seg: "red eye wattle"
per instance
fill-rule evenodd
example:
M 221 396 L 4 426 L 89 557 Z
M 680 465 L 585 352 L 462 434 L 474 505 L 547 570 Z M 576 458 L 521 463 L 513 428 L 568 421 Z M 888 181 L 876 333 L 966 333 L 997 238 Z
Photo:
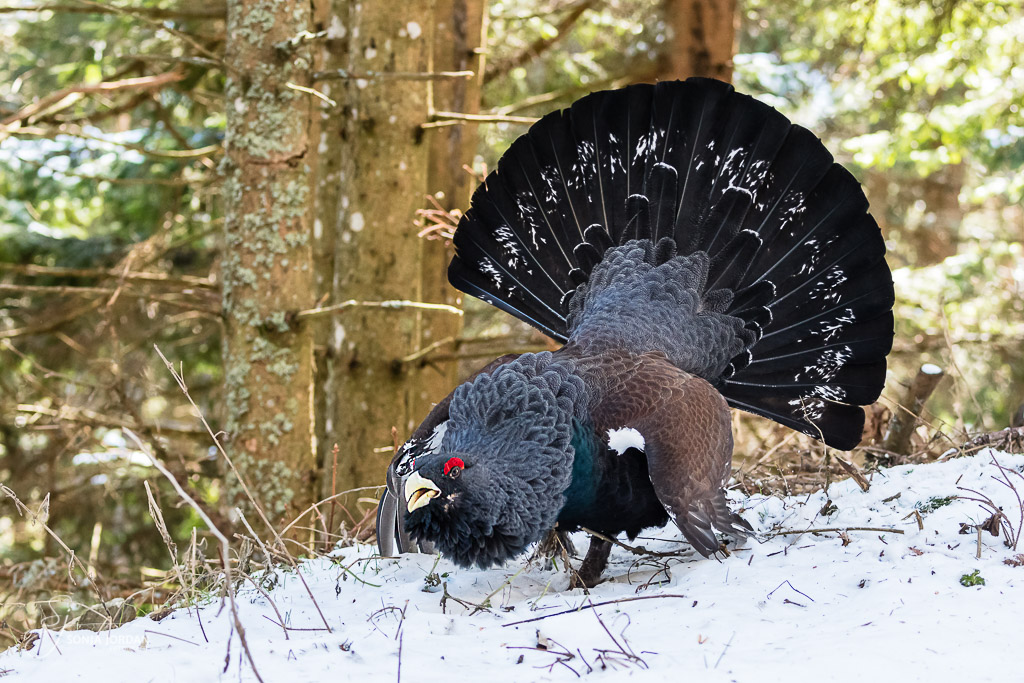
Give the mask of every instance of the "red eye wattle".
M 448 460 L 444 466 L 443 472 L 445 476 L 449 475 L 453 469 L 458 468 L 459 470 L 464 469 L 465 466 L 463 461 L 457 457 L 453 457 Z

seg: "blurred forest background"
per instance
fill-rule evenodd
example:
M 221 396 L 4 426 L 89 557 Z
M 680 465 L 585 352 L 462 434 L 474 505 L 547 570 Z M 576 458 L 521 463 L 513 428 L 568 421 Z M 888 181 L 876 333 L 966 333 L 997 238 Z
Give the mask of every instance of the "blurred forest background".
M 288 0 L 120 2 L 12 0 L 0 11 L 0 319 L 0 647 L 17 641 L 26 627 L 85 619 L 82 604 L 132 596 L 136 607 L 148 610 L 182 587 L 170 552 L 215 557 L 203 525 L 134 442 L 134 433 L 222 529 L 248 535 L 240 520 L 255 503 L 297 556 L 372 533 L 375 490 L 394 449 L 459 378 L 503 352 L 554 348 L 543 336 L 474 300 L 463 300 L 444 283 L 447 240 L 477 181 L 532 120 L 589 92 L 637 82 L 707 74 L 728 80 L 814 131 L 864 185 L 888 245 L 897 291 L 897 333 L 887 390 L 873 410 L 853 468 L 908 459 L 925 460 L 1022 420 L 1024 315 L 1024 6 L 1017 0 L 426 0 L 298 3 Z M 832 470 L 819 445 L 763 421 L 737 415 L 737 466 L 743 486 L 789 486 Z M 887 421 L 925 361 L 946 372 L 905 448 L 885 452 Z M 155 508 L 167 523 L 163 535 L 154 522 Z

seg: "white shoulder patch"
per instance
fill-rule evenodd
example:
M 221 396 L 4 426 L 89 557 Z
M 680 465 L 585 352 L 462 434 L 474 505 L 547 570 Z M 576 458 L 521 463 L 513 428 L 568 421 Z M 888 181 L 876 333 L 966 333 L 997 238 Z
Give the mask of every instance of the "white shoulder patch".
M 441 447 L 442 441 L 447 429 L 448 421 L 446 420 L 435 427 L 427 445 L 429 452 L 437 452 Z
M 634 448 L 643 451 L 645 446 L 645 441 L 640 432 L 633 428 L 625 427 L 608 430 L 607 434 L 609 447 L 614 450 L 620 455 L 624 454 L 629 448 Z

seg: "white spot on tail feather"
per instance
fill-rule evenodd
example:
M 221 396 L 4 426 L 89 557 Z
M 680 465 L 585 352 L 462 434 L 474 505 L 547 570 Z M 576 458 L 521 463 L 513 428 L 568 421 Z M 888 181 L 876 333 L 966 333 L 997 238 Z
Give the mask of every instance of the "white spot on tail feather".
M 610 429 L 607 433 L 609 447 L 614 450 L 620 455 L 624 454 L 629 448 L 634 448 L 643 451 L 645 447 L 645 439 L 636 429 L 627 427 L 623 427 L 615 429 Z

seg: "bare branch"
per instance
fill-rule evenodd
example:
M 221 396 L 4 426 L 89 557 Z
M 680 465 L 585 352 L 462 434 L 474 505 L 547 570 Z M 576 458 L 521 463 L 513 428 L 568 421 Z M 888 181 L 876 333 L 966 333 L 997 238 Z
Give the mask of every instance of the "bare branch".
M 801 535 L 809 533 L 843 533 L 851 531 L 879 532 L 884 533 L 905 534 L 904 530 L 890 527 L 855 527 L 829 528 L 812 528 L 800 530 L 788 530 L 775 532 L 769 536 L 769 538 L 786 535 Z
M 218 3 L 207 7 L 197 6 L 187 9 L 177 9 L 152 7 L 104 6 L 97 3 L 89 6 L 52 3 L 48 4 L 0 7 L 0 14 L 23 12 L 32 12 L 36 13 L 51 11 L 56 13 L 77 14 L 120 14 L 125 13 L 160 20 L 217 19 L 226 17 L 226 5 Z
M 173 187 L 193 186 L 199 187 L 217 182 L 217 180 L 198 181 L 181 178 L 121 178 L 109 176 L 101 176 L 78 173 L 67 170 L 58 170 L 37 161 L 21 158 L 18 163 L 29 165 L 39 169 L 45 169 L 57 176 L 63 178 L 73 178 L 96 182 L 107 182 L 112 184 L 130 186 L 142 186 L 155 185 Z M 209 161 L 207 158 L 201 161 Z
M 104 287 L 23 285 L 0 283 L 0 292 L 68 296 L 104 296 L 117 297 L 121 295 L 155 302 L 171 306 L 200 311 L 216 317 L 220 311 L 208 300 L 211 293 L 207 289 L 202 293 L 187 290 L 171 293 L 155 293 L 133 289 L 126 289 L 120 284 L 115 288 Z M 14 331 L 0 332 L 0 338 L 9 338 Z M 47 331 L 55 328 L 50 326 Z
M 66 135 L 86 140 L 99 142 L 132 150 L 154 158 L 173 159 L 197 159 L 211 155 L 221 150 L 222 146 L 218 144 L 190 150 L 154 150 L 148 149 L 143 146 L 105 138 L 88 134 L 76 127 L 62 125 L 52 129 L 29 127 L 16 128 L 6 132 L 10 135 L 22 135 L 52 139 L 59 135 Z
M 184 73 L 173 70 L 159 75 L 125 79 L 88 85 L 83 84 L 68 87 L 43 97 L 31 104 L 27 105 L 14 114 L 0 122 L 0 126 L 9 127 L 31 118 L 50 109 L 55 111 L 67 108 L 81 99 L 84 95 L 98 93 L 109 93 L 127 90 L 147 90 L 158 89 L 183 79 Z
M 502 627 L 509 627 L 538 621 L 562 615 L 578 613 L 586 610 L 608 605 L 644 600 L 657 599 L 686 599 L 688 596 L 680 594 L 664 594 L 660 595 L 649 595 L 643 596 L 622 598 L 594 603 L 587 598 L 587 604 L 582 604 L 577 608 L 547 614 L 523 620 L 502 624 Z
M 464 316 L 464 311 L 451 305 L 401 300 L 367 301 L 348 300 L 337 304 L 300 311 L 295 314 L 295 318 L 300 320 L 329 315 L 352 307 L 365 307 L 387 309 L 405 309 L 409 308 L 441 311 L 450 313 L 460 316 Z
M 509 123 L 531 125 L 539 120 L 537 117 L 492 115 L 493 114 L 473 114 L 443 111 L 437 111 L 432 114 L 429 121 L 420 127 L 427 128 L 444 125 L 448 125 L 452 122 L 481 123 Z
M 337 102 L 318 90 L 309 87 L 303 86 L 290 82 L 285 84 L 288 88 L 314 96 L 333 107 L 337 107 Z
M 598 0 L 582 0 L 569 8 L 568 14 L 556 25 L 556 33 L 550 37 L 540 37 L 529 45 L 522 51 L 508 60 L 497 63 L 486 69 L 484 80 L 486 84 L 529 62 L 538 57 L 570 33 L 575 24 L 585 12 L 597 4 Z
M 60 410 L 36 405 L 21 404 L 16 407 L 16 412 L 33 415 L 40 415 L 52 418 L 58 421 L 66 421 L 110 428 L 127 429 L 159 433 L 163 432 L 191 436 L 205 435 L 205 431 L 177 423 L 167 422 L 152 424 L 140 424 L 106 416 L 88 409 L 63 406 Z
M 224 64 L 221 60 L 203 57 L 144 54 L 121 54 L 116 56 L 118 59 L 131 60 L 142 62 L 171 62 L 211 68 L 224 69 Z
M 161 273 L 131 272 L 123 272 L 113 269 L 90 269 L 40 266 L 31 264 L 20 264 L 0 262 L 0 269 L 28 276 L 53 277 L 76 277 L 114 279 L 208 289 L 217 289 L 217 284 L 210 278 L 203 278 L 191 276 L 172 276 Z
M 76 0 L 83 5 L 101 10 L 107 10 L 112 13 L 135 17 L 140 21 L 149 25 L 156 30 L 162 30 L 172 34 L 198 51 L 213 59 L 219 59 L 219 56 L 201 44 L 192 36 L 185 32 L 169 26 L 167 22 L 145 16 L 134 11 L 137 8 L 128 8 L 112 5 L 107 5 L 91 0 Z
M 75 308 L 64 314 L 37 324 L 6 330 L 0 330 L 0 339 L 11 339 L 19 337 L 48 333 L 64 324 L 100 307 L 102 302 L 97 299 L 83 306 Z
M 335 80 L 363 80 L 367 81 L 384 80 L 397 80 L 420 81 L 461 79 L 474 77 L 475 72 L 469 70 L 457 71 L 425 72 L 383 72 L 371 71 L 359 73 L 350 72 L 344 69 L 313 72 L 312 81 Z

